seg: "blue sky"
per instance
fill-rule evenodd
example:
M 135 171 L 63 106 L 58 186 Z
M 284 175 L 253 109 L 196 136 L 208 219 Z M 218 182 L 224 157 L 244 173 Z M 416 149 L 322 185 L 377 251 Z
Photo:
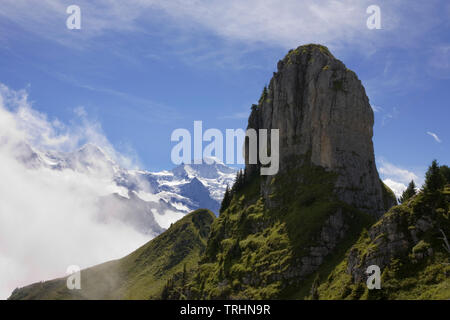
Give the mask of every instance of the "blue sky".
M 12 90 L 26 92 L 34 110 L 46 116 L 52 124 L 57 118 L 66 128 L 85 122 L 94 123 L 115 149 L 134 158 L 140 167 L 150 170 L 170 169 L 171 133 L 176 128 L 193 129 L 193 120 L 202 120 L 204 128 L 245 128 L 251 104 L 257 101 L 264 85 L 268 83 L 279 59 L 290 49 L 306 43 L 320 43 L 328 46 L 335 56 L 356 72 L 363 83 L 375 112 L 374 142 L 378 168 L 384 180 L 404 185 L 411 178 L 421 181 L 426 168 L 434 158 L 449 165 L 450 118 L 450 34 L 449 29 L 450 3 L 446 1 L 310 1 L 240 1 L 116 0 L 84 1 L 29 1 L 5 0 L 0 5 L 0 83 Z M 81 30 L 66 29 L 66 7 L 76 3 L 81 9 Z M 377 4 L 381 10 L 381 30 L 369 30 L 366 25 L 368 5 Z

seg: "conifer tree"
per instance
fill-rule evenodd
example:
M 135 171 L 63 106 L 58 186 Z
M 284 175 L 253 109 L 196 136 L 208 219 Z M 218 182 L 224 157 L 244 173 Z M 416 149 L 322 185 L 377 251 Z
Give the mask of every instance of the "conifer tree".
M 450 184 L 450 168 L 446 165 L 442 165 L 441 167 L 440 165 L 440 170 L 446 181 L 445 182 L 446 184 Z
M 239 170 L 236 175 L 235 181 L 233 186 L 232 189 L 232 193 L 235 193 L 240 190 L 242 185 L 243 179 L 242 180 L 243 175 L 242 170 Z
M 404 202 L 412 197 L 416 194 L 416 186 L 413 180 L 409 183 L 409 184 L 407 188 L 402 194 L 403 195 L 399 198 L 399 202 L 401 203 L 405 203 Z
M 221 204 L 220 210 L 219 212 L 221 213 L 227 209 L 231 201 L 232 196 L 231 193 L 229 186 L 227 185 L 225 192 L 224 197 Z
M 433 160 L 432 164 L 431 165 L 426 173 L 425 178 L 425 184 L 424 191 L 429 193 L 433 193 L 440 190 L 444 187 L 445 183 L 445 179 L 441 172 L 440 168 L 437 162 L 437 160 Z
M 242 189 L 245 183 L 244 171 L 242 170 L 243 169 L 239 170 L 239 189 Z

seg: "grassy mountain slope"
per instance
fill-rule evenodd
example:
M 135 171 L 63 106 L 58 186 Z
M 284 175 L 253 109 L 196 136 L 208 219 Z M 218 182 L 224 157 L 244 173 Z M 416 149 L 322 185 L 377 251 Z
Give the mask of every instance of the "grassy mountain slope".
M 12 294 L 10 299 L 150 299 L 160 297 L 164 285 L 170 277 L 185 270 L 185 272 L 196 266 L 206 246 L 206 241 L 210 231 L 210 227 L 215 218 L 214 214 L 208 210 L 196 210 L 175 223 L 165 232 L 124 258 L 106 263 L 81 271 L 81 290 L 68 290 L 66 286 L 66 279 L 64 278 L 38 283 L 16 290 Z
M 450 299 L 450 251 L 445 248 L 444 235 L 450 236 L 450 213 L 449 208 L 450 194 L 447 188 L 442 191 L 431 195 L 422 192 L 402 205 L 394 207 L 369 229 L 362 232 L 358 241 L 347 253 L 344 259 L 328 274 L 324 274 L 317 282 L 318 289 L 316 298 L 323 299 Z M 362 275 L 367 267 L 373 264 L 379 265 L 382 273 L 381 282 L 381 290 L 368 290 L 365 281 L 366 277 Z
M 302 287 L 310 274 L 319 268 L 324 261 L 333 257 L 332 252 L 344 252 L 357 238 L 364 226 L 368 227 L 373 220 L 369 215 L 361 212 L 338 200 L 333 194 L 335 175 L 318 166 L 310 164 L 299 167 L 294 166 L 290 171 L 271 180 L 271 191 L 269 204 L 261 195 L 261 178 L 256 174 L 236 191 L 229 206 L 212 225 L 212 232 L 204 255 L 200 263 L 198 272 L 180 289 L 187 293 L 189 298 L 207 299 L 214 298 L 241 298 L 256 299 L 289 298 Z M 179 288 L 180 284 L 171 282 L 171 287 Z M 169 295 L 177 299 L 178 295 Z
M 215 220 L 205 253 L 196 272 L 188 279 L 173 278 L 168 281 L 164 298 L 179 299 L 184 297 L 202 299 L 226 298 L 273 299 L 450 299 L 450 248 L 445 247 L 444 235 L 450 235 L 450 186 L 432 193 L 423 191 L 401 205 L 393 207 L 378 221 L 333 198 L 334 174 L 312 165 L 294 169 L 270 182 L 273 192 L 268 205 L 260 195 L 261 177 L 254 177 L 236 190 L 228 208 Z M 379 265 L 382 272 L 382 290 L 368 290 L 365 282 L 367 278 L 365 271 L 369 265 Z M 323 236 L 330 238 L 333 234 L 326 224 L 331 219 L 345 234 L 326 244 L 335 246 L 322 258 L 316 251 L 323 246 Z M 342 211 L 342 222 L 334 213 Z M 391 193 L 386 186 L 386 194 Z

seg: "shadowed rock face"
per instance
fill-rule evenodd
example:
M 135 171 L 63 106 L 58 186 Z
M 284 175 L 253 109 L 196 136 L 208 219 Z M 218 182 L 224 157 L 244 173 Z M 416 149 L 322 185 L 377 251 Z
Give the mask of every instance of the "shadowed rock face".
M 303 161 L 310 161 L 338 174 L 336 185 L 336 193 L 340 199 L 355 207 L 378 217 L 384 213 L 385 209 L 383 204 L 382 189 L 375 163 L 373 143 L 372 143 L 374 115 L 364 88 L 355 73 L 346 68 L 344 64 L 333 56 L 326 47 L 318 45 L 306 45 L 290 51 L 283 60 L 278 62 L 278 71 L 274 73 L 266 92 L 262 97 L 258 105 L 253 105 L 247 128 L 260 129 L 279 129 L 280 141 L 280 173 L 292 166 L 302 165 Z M 259 173 L 259 165 L 246 165 L 247 173 Z M 264 181 L 267 186 L 271 176 Z M 262 194 L 268 194 L 266 189 Z

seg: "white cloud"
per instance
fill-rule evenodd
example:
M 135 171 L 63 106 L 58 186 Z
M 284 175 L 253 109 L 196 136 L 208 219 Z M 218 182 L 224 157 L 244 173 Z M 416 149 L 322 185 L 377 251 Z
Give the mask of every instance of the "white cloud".
M 374 3 L 369 0 L 264 0 L 169 0 L 101 0 L 95 1 L 77 0 L 82 12 L 82 30 L 67 30 L 64 23 L 68 16 L 64 9 L 73 3 L 69 0 L 47 0 L 43 1 L 21 0 L 3 0 L 0 9 L 0 18 L 13 21 L 18 27 L 9 32 L 0 33 L 0 42 L 14 41 L 18 35 L 37 36 L 54 41 L 77 50 L 102 49 L 129 63 L 142 63 L 142 57 L 163 58 L 167 62 L 178 61 L 191 66 L 232 70 L 273 68 L 273 49 L 277 54 L 306 43 L 320 43 L 329 47 L 337 57 L 345 58 L 356 53 L 368 56 L 387 48 L 414 49 L 423 50 L 423 43 L 445 18 L 433 1 L 411 3 L 404 1 L 385 1 L 378 4 L 381 8 L 382 30 L 368 30 L 366 23 L 368 16 L 366 8 Z M 386 93 L 386 88 L 396 90 L 416 83 L 414 76 L 405 77 L 407 67 L 393 75 L 390 71 L 383 78 L 363 79 L 370 97 L 375 92 Z M 157 47 L 139 41 L 139 50 L 129 50 L 121 45 L 123 41 L 97 41 L 105 35 L 110 40 L 112 32 L 116 35 L 146 36 L 151 35 L 161 40 Z M 268 57 L 266 62 L 254 58 L 255 54 Z
M 15 287 L 26 285 L 38 281 L 63 276 L 68 266 L 75 264 L 83 268 L 126 255 L 149 239 L 131 227 L 113 219 L 106 224 L 98 221 L 98 197 L 120 191 L 111 182 L 112 176 L 81 173 L 69 169 L 61 170 L 53 170 L 43 167 L 31 169 L 16 159 L 19 155 L 26 156 L 20 146 L 26 143 L 36 148 L 51 148 L 55 150 L 65 150 L 83 142 L 93 142 L 100 145 L 117 157 L 122 157 L 109 143 L 102 133 L 99 126 L 84 119 L 79 124 L 69 127 L 56 120 L 50 122 L 46 116 L 30 107 L 26 91 L 14 91 L 0 83 L 0 271 L 0 298 L 7 298 Z
M 337 48 L 344 48 L 350 42 L 357 48 L 372 52 L 384 44 L 403 46 L 407 43 L 418 45 L 415 40 L 440 22 L 432 14 L 435 9 L 432 3 L 384 2 L 380 4 L 382 17 L 382 30 L 369 30 L 366 25 L 367 16 L 366 9 L 373 1 L 335 0 L 265 0 L 227 0 L 132 0 L 128 1 L 110 0 L 89 1 L 81 0 L 77 2 L 82 11 L 82 21 L 80 33 L 65 29 L 66 7 L 73 3 L 69 1 L 49 0 L 36 2 L 28 0 L 4 0 L 0 9 L 0 15 L 19 24 L 23 28 L 29 31 L 74 47 L 83 47 L 87 43 L 78 41 L 97 37 L 110 32 L 126 32 L 131 31 L 154 32 L 153 28 L 148 31 L 148 21 L 165 21 L 158 26 L 165 26 L 172 34 L 171 40 L 184 32 L 192 34 L 200 30 L 212 33 L 227 41 L 239 41 L 247 43 L 261 43 L 286 48 L 295 47 L 302 43 L 317 42 Z
M 409 170 L 402 168 L 390 163 L 383 159 L 378 161 L 379 171 L 381 178 L 385 184 L 391 188 L 397 197 L 397 198 L 401 196 L 402 192 L 407 188 L 407 186 L 411 180 L 414 180 L 415 184 L 419 187 L 424 183 L 422 174 L 415 173 Z
M 395 181 L 391 179 L 384 179 L 383 181 L 394 193 L 398 200 L 398 198 L 400 198 L 403 192 L 407 187 L 405 184 L 398 182 Z
M 366 16 L 365 12 L 366 6 L 362 2 L 346 1 L 300 1 L 286 0 L 281 3 L 277 1 L 246 1 L 233 0 L 229 1 L 166 1 L 158 3 L 168 14 L 182 21 L 192 21 L 215 33 L 225 39 L 267 43 L 287 47 L 296 46 L 300 43 L 316 42 L 327 43 L 332 43 L 336 40 L 353 40 L 366 31 Z
M 428 131 L 427 134 L 434 138 L 436 142 L 440 143 L 442 142 L 440 138 L 435 133 L 431 132 Z
M 74 113 L 79 117 L 87 117 L 87 113 L 84 107 L 83 106 L 79 106 L 75 108 L 74 109 Z
M 408 184 L 413 179 L 416 183 L 420 182 L 418 177 L 415 173 L 402 168 L 396 166 L 384 160 L 380 160 L 381 167 L 380 165 L 379 169 L 379 173 L 382 175 L 383 179 L 392 179 L 396 181 L 400 182 L 404 184 Z
M 427 72 L 430 76 L 440 79 L 450 79 L 450 46 L 447 42 L 446 44 L 440 44 L 430 49 L 431 51 L 429 55 L 428 65 Z
M 245 111 L 247 112 L 238 112 L 230 114 L 231 115 L 220 116 L 219 119 L 247 119 L 249 115 L 249 111 Z
M 89 142 L 101 147 L 110 156 L 122 166 L 128 168 L 137 168 L 139 163 L 138 159 L 135 152 L 127 146 L 128 150 L 127 154 L 119 153 L 115 149 L 105 136 L 100 123 L 88 118 L 86 110 L 79 106 L 74 109 L 74 114 L 78 117 L 68 126 L 61 122 L 57 119 L 49 120 L 46 115 L 33 109 L 28 100 L 28 93 L 24 90 L 15 91 L 0 83 L 0 102 L 3 107 L 2 114 L 4 125 L 0 129 L 0 133 L 5 136 L 14 132 L 31 145 L 42 150 L 71 151 L 80 146 Z
M 0 15 L 3 19 L 15 22 L 23 29 L 44 38 L 54 40 L 64 45 L 70 46 L 73 48 L 81 48 L 85 47 L 87 43 L 82 41 L 99 36 L 112 31 L 123 31 L 135 29 L 134 20 L 139 16 L 141 7 L 139 1 L 135 1 L 136 6 L 131 6 L 120 1 L 108 0 L 100 0 L 95 2 L 83 0 L 77 2 L 81 9 L 81 30 L 68 30 L 66 26 L 66 19 L 70 16 L 66 12 L 66 8 L 74 1 L 44 0 L 38 2 L 30 0 L 3 0 L 0 8 Z M 2 37 L 8 37 L 8 34 L 3 34 Z
M 383 116 L 382 121 L 382 126 L 384 126 L 388 124 L 389 122 L 398 117 L 399 113 L 398 109 L 395 107 L 394 106 L 390 112 L 386 112 Z
M 371 105 L 373 111 L 375 112 L 379 112 L 383 110 L 381 107 L 373 105 Z

